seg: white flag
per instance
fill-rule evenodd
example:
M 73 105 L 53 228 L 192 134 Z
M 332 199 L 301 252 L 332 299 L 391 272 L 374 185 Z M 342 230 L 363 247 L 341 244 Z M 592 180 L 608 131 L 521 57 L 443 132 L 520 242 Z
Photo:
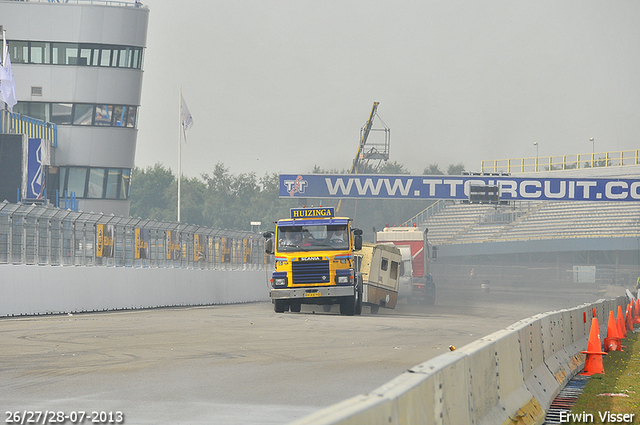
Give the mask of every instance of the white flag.
M 193 124 L 193 119 L 191 115 L 184 99 L 181 94 L 181 108 L 180 112 L 182 129 L 185 142 L 186 144 L 186 136 L 188 131 Z
M 17 102 L 15 88 L 15 83 L 12 72 L 10 57 L 8 50 L 8 48 L 4 47 L 7 49 L 6 56 L 6 63 L 0 66 L 0 101 L 4 101 L 8 105 L 8 109 L 12 112 L 13 107 Z

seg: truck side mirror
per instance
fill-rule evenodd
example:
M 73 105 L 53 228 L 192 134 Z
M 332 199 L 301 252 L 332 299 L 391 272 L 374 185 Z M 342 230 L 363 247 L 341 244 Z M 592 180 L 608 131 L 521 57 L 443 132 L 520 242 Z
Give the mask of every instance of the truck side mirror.
M 265 240 L 265 252 L 268 254 L 274 254 L 273 239 L 269 239 Z
M 266 232 L 262 234 L 265 239 L 265 243 L 264 246 L 266 254 L 274 254 L 274 249 L 273 240 L 272 235 L 273 237 L 273 232 Z
M 362 248 L 362 236 L 360 235 L 355 235 L 354 238 L 354 250 L 357 251 L 361 250 Z
M 353 237 L 354 247 L 354 251 L 358 251 L 362 249 L 362 231 L 363 230 L 355 228 L 357 229 L 353 229 L 354 239 Z

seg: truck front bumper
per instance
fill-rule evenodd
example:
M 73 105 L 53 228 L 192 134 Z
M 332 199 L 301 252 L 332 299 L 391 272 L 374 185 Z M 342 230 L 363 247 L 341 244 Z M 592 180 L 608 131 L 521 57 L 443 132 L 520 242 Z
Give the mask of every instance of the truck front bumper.
M 352 285 L 344 286 L 308 287 L 294 288 L 272 289 L 270 291 L 270 295 L 272 299 L 307 299 L 311 301 L 315 298 L 327 298 L 353 296 L 354 294 L 354 288 Z

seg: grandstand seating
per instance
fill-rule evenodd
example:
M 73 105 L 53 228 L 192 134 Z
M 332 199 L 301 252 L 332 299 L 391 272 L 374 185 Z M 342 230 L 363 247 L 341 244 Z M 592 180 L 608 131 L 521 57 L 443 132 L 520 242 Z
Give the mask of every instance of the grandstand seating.
M 509 205 L 496 206 L 468 204 L 459 204 L 449 205 L 430 217 L 423 225 L 429 228 L 429 240 L 434 244 L 480 243 L 491 241 L 508 241 L 538 239 L 601 237 L 635 237 L 640 235 L 640 209 L 635 202 L 586 202 L 532 201 Z

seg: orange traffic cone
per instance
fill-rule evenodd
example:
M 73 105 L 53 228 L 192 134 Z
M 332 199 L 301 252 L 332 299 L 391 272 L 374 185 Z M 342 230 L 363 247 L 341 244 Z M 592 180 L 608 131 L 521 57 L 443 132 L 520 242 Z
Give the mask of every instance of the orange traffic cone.
M 631 331 L 632 333 L 633 329 L 633 310 L 630 304 L 629 306 L 628 304 L 625 317 L 625 322 L 626 330 L 627 332 Z
M 636 299 L 634 309 L 634 317 L 633 324 L 640 324 L 640 299 Z
M 624 323 L 624 320 L 622 312 L 621 306 L 618 306 L 617 317 L 618 334 L 621 339 L 626 338 L 627 338 L 627 335 Z
M 622 351 L 622 347 L 619 335 L 618 336 L 617 326 L 613 311 L 610 311 L 609 314 L 607 335 L 604 340 L 604 349 L 606 352 L 615 351 Z
M 608 354 L 601 351 L 601 342 L 599 334 L 599 327 L 597 318 L 595 316 L 592 321 L 588 343 L 587 351 L 581 351 L 588 356 L 586 356 L 585 364 L 583 373 L 580 374 L 588 376 L 595 374 L 604 374 L 604 370 L 602 356 Z

